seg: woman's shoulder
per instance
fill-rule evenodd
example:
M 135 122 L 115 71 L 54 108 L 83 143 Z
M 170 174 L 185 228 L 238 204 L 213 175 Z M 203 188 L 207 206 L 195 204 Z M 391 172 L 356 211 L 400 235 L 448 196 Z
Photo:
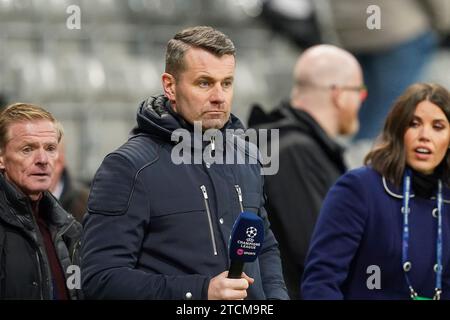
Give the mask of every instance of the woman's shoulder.
M 354 180 L 359 180 L 375 182 L 376 181 L 381 181 L 382 178 L 380 174 L 370 166 L 363 166 L 358 168 L 357 168 L 347 171 L 341 178 L 341 179 Z
M 333 194 L 337 194 L 341 196 L 344 194 L 350 196 L 350 195 L 359 197 L 363 196 L 364 197 L 369 195 L 376 191 L 378 193 L 383 187 L 382 176 L 370 166 L 365 166 L 354 169 L 348 171 L 337 180 L 335 184 L 329 191 Z

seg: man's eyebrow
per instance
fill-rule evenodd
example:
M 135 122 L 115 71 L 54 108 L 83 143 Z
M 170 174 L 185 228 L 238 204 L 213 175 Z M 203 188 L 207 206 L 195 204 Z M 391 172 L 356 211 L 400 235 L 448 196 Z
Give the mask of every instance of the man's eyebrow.
M 24 146 L 29 145 L 34 146 L 38 144 L 36 141 L 26 140 L 24 140 L 20 142 L 19 145 L 20 146 Z
M 58 144 L 58 142 L 57 141 L 49 140 L 41 142 L 29 140 L 22 140 L 24 141 L 20 142 L 20 145 L 38 145 L 40 144 L 45 145 L 54 144 Z
M 201 74 L 203 75 L 199 75 L 196 79 L 197 80 L 203 79 L 210 80 L 217 80 L 217 79 L 210 75 L 206 74 Z M 231 76 L 225 77 L 223 80 L 222 78 L 222 82 L 224 80 L 234 80 L 234 76 L 233 75 L 229 75 Z
M 211 76 L 206 74 L 202 74 L 200 75 L 195 79 L 198 80 L 204 79 L 211 80 L 215 79 Z

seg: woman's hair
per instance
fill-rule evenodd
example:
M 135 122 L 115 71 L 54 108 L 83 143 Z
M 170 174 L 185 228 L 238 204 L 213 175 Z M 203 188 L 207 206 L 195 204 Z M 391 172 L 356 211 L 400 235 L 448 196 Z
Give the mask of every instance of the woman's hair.
M 441 109 L 450 122 L 450 94 L 448 90 L 437 84 L 420 83 L 412 85 L 397 99 L 387 117 L 385 122 L 384 127 L 373 148 L 364 159 L 364 164 L 372 166 L 375 170 L 385 177 L 392 183 L 400 186 L 406 163 L 406 158 L 404 144 L 404 135 L 414 117 L 414 113 L 417 105 L 423 101 L 429 101 Z M 442 161 L 443 179 L 447 185 L 450 181 L 450 156 L 448 152 Z

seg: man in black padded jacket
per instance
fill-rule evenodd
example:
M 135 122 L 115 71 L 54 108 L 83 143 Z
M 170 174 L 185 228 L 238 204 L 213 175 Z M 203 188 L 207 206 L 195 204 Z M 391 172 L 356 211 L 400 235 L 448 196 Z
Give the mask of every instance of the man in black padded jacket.
M 306 50 L 299 58 L 294 70 L 294 81 L 290 101 L 282 103 L 268 115 L 258 105 L 253 108 L 249 121 L 251 127 L 280 130 L 279 155 L 279 169 L 278 174 L 267 176 L 265 189 L 268 200 L 266 205 L 273 231 L 279 243 L 284 277 L 291 299 L 300 299 L 300 282 L 311 235 L 325 195 L 337 179 L 346 169 L 343 157 L 343 149 L 335 140 L 336 136 L 354 134 L 358 129 L 358 120 L 357 116 L 360 105 L 366 94 L 363 84 L 362 71 L 356 59 L 349 53 L 339 48 L 329 45 L 318 45 Z

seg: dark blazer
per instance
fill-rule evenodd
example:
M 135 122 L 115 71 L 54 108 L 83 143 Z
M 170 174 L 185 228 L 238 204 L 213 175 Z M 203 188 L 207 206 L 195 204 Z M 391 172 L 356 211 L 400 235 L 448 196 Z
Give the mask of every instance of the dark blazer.
M 89 188 L 74 180 L 73 179 L 66 168 L 63 172 L 61 178 L 63 182 L 63 189 L 58 201 L 59 201 L 62 206 L 65 210 L 73 215 L 77 221 L 81 223 L 84 216 L 87 211 L 87 204 L 89 193 Z
M 313 236 L 304 274 L 302 290 L 305 299 L 409 299 L 410 295 L 402 267 L 402 243 L 403 215 L 401 211 L 403 195 L 401 189 L 390 184 L 378 173 L 369 167 L 362 167 L 345 174 L 329 192 L 322 208 Z M 412 266 L 409 275 L 412 285 L 419 295 L 429 297 L 434 296 L 435 278 L 434 265 L 436 261 L 436 241 L 437 219 L 431 214 L 436 205 L 436 198 L 427 199 L 415 196 L 413 191 L 410 201 L 409 222 L 410 226 L 409 255 Z M 450 194 L 449 189 L 445 186 L 443 197 L 443 272 L 442 277 L 443 299 L 450 299 Z M 369 278 L 374 273 L 372 265 L 378 267 L 380 272 L 381 288 L 377 289 L 367 285 Z

